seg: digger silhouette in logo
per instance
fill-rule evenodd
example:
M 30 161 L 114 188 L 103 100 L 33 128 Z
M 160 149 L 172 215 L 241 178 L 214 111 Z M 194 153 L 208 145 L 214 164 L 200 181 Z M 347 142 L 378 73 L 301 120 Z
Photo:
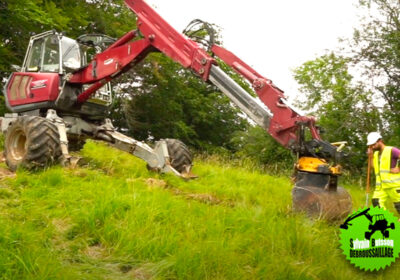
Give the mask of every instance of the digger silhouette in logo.
M 348 217 L 345 221 L 339 228 L 346 229 L 347 231 L 349 224 L 350 226 L 349 222 L 361 216 L 365 216 L 369 221 L 370 223 L 368 226 L 368 231 L 365 232 L 365 238 L 369 240 L 370 240 L 372 235 L 377 231 L 381 232 L 384 238 L 389 238 L 389 229 L 395 230 L 395 224 L 390 222 L 390 226 L 383 214 L 377 214 L 372 216 L 368 213 L 370 209 L 371 208 L 369 208 L 365 210 L 355 214 Z

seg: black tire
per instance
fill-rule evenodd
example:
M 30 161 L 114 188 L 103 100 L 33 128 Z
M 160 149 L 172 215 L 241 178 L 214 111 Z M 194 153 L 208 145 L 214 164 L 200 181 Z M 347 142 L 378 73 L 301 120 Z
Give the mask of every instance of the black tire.
M 14 122 L 10 126 L 7 130 L 4 144 L 5 148 L 4 152 L 6 163 L 11 170 L 14 171 L 20 166 L 32 170 L 32 169 L 43 168 L 52 164 L 58 160 L 62 154 L 60 145 L 59 134 L 56 126 L 46 119 L 41 117 L 33 116 L 21 116 Z
M 189 171 L 192 165 L 192 156 L 190 151 L 186 145 L 181 141 L 176 139 L 165 139 L 167 146 L 169 155 L 171 162 L 172 167 L 178 171 L 178 172 Z

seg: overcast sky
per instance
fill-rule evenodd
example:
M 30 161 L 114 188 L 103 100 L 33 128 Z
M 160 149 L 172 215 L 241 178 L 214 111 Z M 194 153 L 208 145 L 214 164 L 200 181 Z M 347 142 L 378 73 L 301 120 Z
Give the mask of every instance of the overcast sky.
M 352 35 L 353 27 L 357 25 L 358 20 L 356 6 L 357 0 L 249 0 L 245 1 L 227 0 L 146 0 L 160 15 L 176 29 L 181 32 L 191 20 L 196 18 L 219 25 L 222 29 L 224 47 L 233 52 L 262 75 L 270 79 L 290 97 L 298 95 L 297 85 L 293 77 L 292 70 L 306 61 L 311 60 L 329 50 L 335 49 L 339 44 L 338 37 L 348 37 Z

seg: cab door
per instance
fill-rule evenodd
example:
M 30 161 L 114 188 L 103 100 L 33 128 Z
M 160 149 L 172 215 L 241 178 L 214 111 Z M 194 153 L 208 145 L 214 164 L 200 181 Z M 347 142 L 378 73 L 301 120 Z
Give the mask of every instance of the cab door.
M 12 111 L 33 110 L 41 107 L 45 104 L 56 100 L 59 94 L 60 78 L 62 71 L 60 64 L 60 43 L 59 36 L 51 32 L 48 32 L 32 37 L 28 49 L 21 71 L 12 74 L 6 86 L 7 100 L 8 106 Z

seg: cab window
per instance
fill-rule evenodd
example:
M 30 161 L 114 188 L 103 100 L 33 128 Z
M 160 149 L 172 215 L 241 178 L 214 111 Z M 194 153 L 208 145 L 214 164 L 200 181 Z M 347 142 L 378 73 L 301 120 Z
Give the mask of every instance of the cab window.
M 39 67 L 41 66 L 41 61 L 43 46 L 44 41 L 43 39 L 39 39 L 34 41 L 32 46 L 31 51 L 30 57 L 27 66 L 28 66 L 27 69 L 28 72 L 35 72 L 39 71 Z
M 27 72 L 59 72 L 59 48 L 58 39 L 56 35 L 52 35 L 47 37 L 38 39 L 33 42 L 28 63 L 27 64 Z
M 41 69 L 41 71 L 46 72 L 58 72 L 59 70 L 59 43 L 58 39 L 56 35 L 52 36 L 50 36 L 45 39 L 45 49 L 43 57 L 43 63 Z

